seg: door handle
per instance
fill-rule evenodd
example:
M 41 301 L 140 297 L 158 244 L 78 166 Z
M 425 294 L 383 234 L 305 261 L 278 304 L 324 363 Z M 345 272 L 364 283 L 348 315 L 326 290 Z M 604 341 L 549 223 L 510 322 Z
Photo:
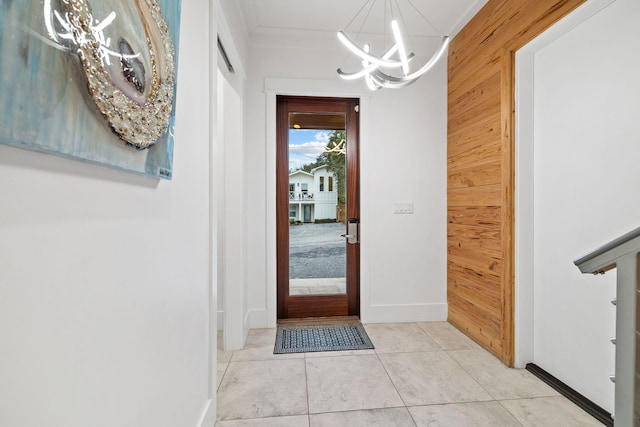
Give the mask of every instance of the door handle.
M 356 218 L 348 218 L 347 231 L 349 231 L 345 234 L 343 234 L 340 236 L 347 238 L 347 243 L 352 244 L 359 243 L 359 220 Z

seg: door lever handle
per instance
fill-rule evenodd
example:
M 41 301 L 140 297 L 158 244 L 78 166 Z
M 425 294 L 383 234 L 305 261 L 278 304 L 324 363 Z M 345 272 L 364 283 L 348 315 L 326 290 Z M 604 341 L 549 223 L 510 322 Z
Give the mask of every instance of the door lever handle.
M 341 236 L 347 238 L 347 244 L 355 244 L 359 243 L 359 220 L 356 218 L 349 218 L 347 225 L 347 233 Z

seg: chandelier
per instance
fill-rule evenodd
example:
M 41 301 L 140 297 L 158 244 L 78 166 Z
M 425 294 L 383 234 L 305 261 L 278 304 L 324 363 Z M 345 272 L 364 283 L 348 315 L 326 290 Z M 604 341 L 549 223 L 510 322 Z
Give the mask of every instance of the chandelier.
M 340 77 L 346 80 L 364 79 L 369 89 L 376 90 L 383 88 L 400 88 L 405 87 L 413 83 L 432 68 L 443 55 L 446 50 L 450 40 L 448 36 L 443 36 L 438 49 L 428 61 L 414 71 L 411 70 L 412 61 L 415 56 L 413 52 L 407 52 L 407 46 L 403 39 L 399 21 L 404 21 L 398 5 L 398 0 L 384 0 L 385 6 L 385 17 L 388 3 L 391 16 L 390 27 L 394 43 L 382 55 L 377 56 L 371 52 L 371 44 L 365 43 L 362 48 L 348 36 L 345 31 L 363 12 L 368 4 L 369 7 L 361 26 L 361 30 L 378 0 L 367 0 L 345 29 L 337 33 L 338 39 L 347 49 L 361 60 L 362 69 L 354 72 L 346 72 L 338 67 L 337 72 Z M 416 12 L 435 30 L 435 28 L 410 0 L 407 0 Z

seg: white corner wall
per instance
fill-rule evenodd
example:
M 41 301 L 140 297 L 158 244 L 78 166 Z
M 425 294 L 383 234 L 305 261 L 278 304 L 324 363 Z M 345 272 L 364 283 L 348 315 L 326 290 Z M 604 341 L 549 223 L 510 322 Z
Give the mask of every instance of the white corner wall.
M 209 199 L 210 173 L 210 95 L 215 95 L 215 77 L 210 77 L 211 61 L 210 30 L 215 35 L 215 22 L 210 22 L 210 3 L 204 0 L 182 1 L 176 128 L 173 181 L 161 181 L 53 156 L 0 146 L 0 340 L 0 426 L 47 427 L 163 427 L 213 425 L 215 410 L 215 362 L 215 342 L 215 287 L 210 275 L 215 274 L 210 247 L 211 232 Z
M 615 335 L 615 309 L 609 302 L 615 295 L 615 272 L 601 276 L 581 275 L 573 260 L 638 226 L 640 219 L 640 200 L 636 186 L 640 179 L 638 160 L 640 156 L 640 125 L 637 102 L 640 97 L 640 26 L 640 3 L 635 0 L 589 1 L 585 7 L 602 7 L 581 23 L 536 51 L 533 58 L 532 94 L 533 98 L 532 122 L 523 123 L 533 137 L 533 146 L 524 147 L 532 156 L 527 162 L 534 176 L 531 182 L 525 176 L 517 190 L 532 191 L 532 210 L 523 212 L 524 216 L 531 214 L 529 246 L 522 253 L 531 257 L 533 308 L 533 362 L 609 411 L 613 411 L 614 386 L 607 377 L 614 372 L 614 347 L 608 340 Z M 519 257 L 518 262 L 527 264 L 527 259 Z
M 220 247 L 219 254 L 219 275 L 218 292 L 224 297 L 222 309 L 224 317 L 223 326 L 223 340 L 225 350 L 237 350 L 243 347 L 249 329 L 246 320 L 247 314 L 245 268 L 244 263 L 245 239 L 244 168 L 242 132 L 242 97 L 218 70 L 218 91 L 219 103 L 218 118 L 219 147 L 217 154 L 216 165 L 220 168 L 216 173 L 216 183 L 222 195 L 218 202 Z
M 220 296 L 217 309 L 218 328 L 223 331 L 224 350 L 242 349 L 249 331 L 249 317 L 245 266 L 246 250 L 246 218 L 247 194 L 245 190 L 245 168 L 243 136 L 243 98 L 246 76 L 245 71 L 248 46 L 247 36 L 239 3 L 234 0 L 222 0 L 219 4 L 219 12 L 216 17 L 218 25 L 218 36 L 233 70 L 229 70 L 221 54 L 218 54 L 218 74 L 217 113 L 218 121 L 215 131 L 218 138 L 213 148 L 214 161 L 213 184 L 217 202 L 216 210 L 218 233 L 218 292 Z
M 384 90 L 374 93 L 367 91 L 363 82 L 342 82 L 334 70 L 344 62 L 345 53 L 332 35 L 321 41 L 293 37 L 283 40 L 266 36 L 252 39 L 245 98 L 245 143 L 247 207 L 247 275 L 250 321 L 251 328 L 276 326 L 275 240 L 275 98 L 276 94 L 361 97 L 361 224 L 362 229 L 361 258 L 361 317 L 364 322 L 389 322 L 446 320 L 446 86 L 446 61 L 442 61 L 428 74 L 412 86 L 401 90 Z M 393 204 L 397 201 L 413 201 L 414 215 L 393 215 Z

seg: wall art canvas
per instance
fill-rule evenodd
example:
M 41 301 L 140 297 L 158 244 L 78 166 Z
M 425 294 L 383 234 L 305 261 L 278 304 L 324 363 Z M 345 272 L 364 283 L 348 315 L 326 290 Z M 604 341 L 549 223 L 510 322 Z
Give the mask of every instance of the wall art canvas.
M 181 0 L 2 0 L 0 10 L 0 143 L 92 162 L 163 179 L 172 179 L 177 61 Z

